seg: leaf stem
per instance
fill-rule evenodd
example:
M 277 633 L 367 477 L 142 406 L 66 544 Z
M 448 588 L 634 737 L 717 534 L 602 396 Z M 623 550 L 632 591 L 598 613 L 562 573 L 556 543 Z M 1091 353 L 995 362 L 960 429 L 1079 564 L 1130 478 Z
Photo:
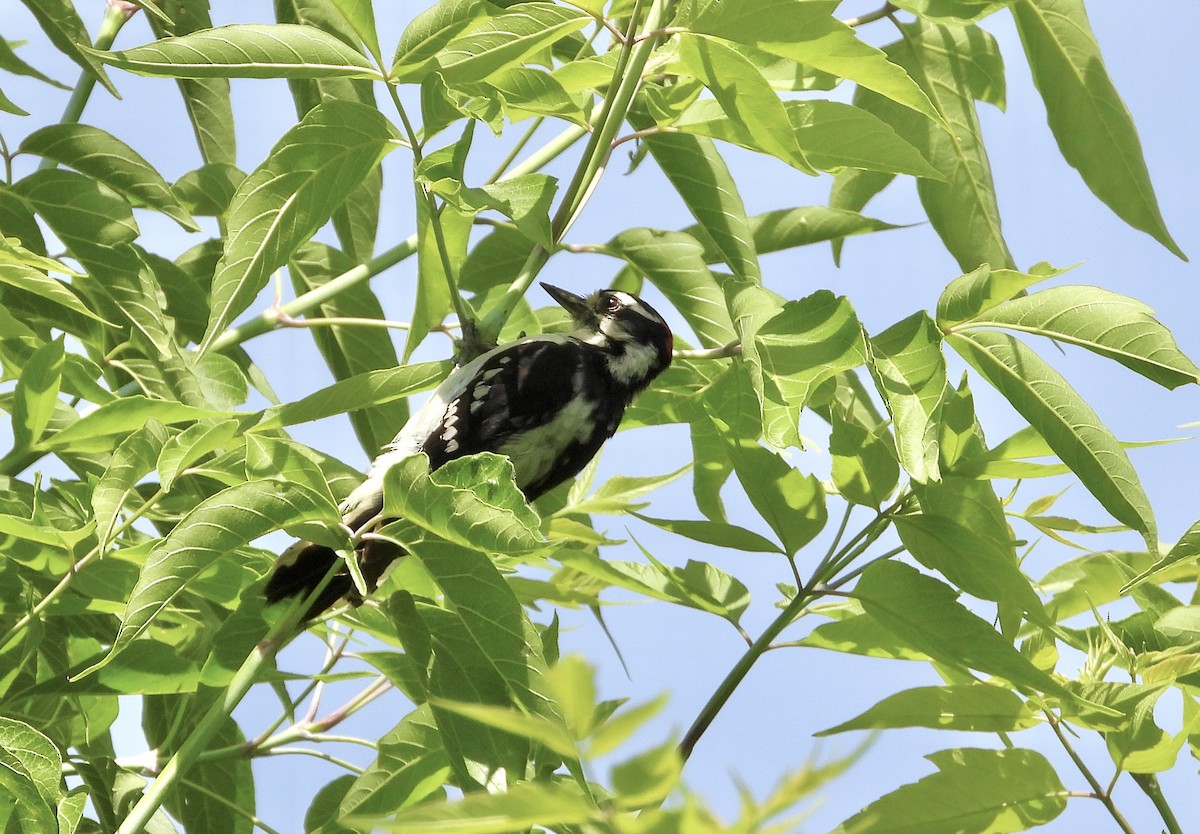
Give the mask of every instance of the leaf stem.
M 496 183 L 521 152 L 544 122 L 544 117 L 535 118 L 531 125 L 513 146 L 491 175 L 485 182 L 489 184 Z
M 349 288 L 369 279 L 411 256 L 417 249 L 417 235 L 413 234 L 396 246 L 365 263 L 358 265 L 316 288 L 278 307 L 272 307 L 244 324 L 227 330 L 213 342 L 211 349 L 220 352 L 277 328 L 279 324 L 279 312 L 291 317 L 302 315 L 328 301 Z
M 254 826 L 269 834 L 280 834 L 277 830 L 270 826 L 250 811 L 223 795 L 204 786 L 189 780 L 183 780 L 183 784 L 195 791 L 226 807 L 235 814 L 247 820 Z
M 234 675 L 222 697 L 218 698 L 163 768 L 118 828 L 116 834 L 140 834 L 163 803 L 167 794 L 180 780 L 189 767 L 199 759 L 206 747 L 253 685 L 261 669 L 270 662 L 295 631 L 306 608 L 327 583 L 329 577 L 304 599 L 295 599 L 279 620 L 272 626 L 267 635 L 252 651 Z
M 0 639 L 0 651 L 7 648 L 11 641 L 32 622 L 37 618 L 59 597 L 66 591 L 80 572 L 86 567 L 101 556 L 103 543 L 100 543 L 72 565 L 70 569 L 51 590 L 36 603 L 33 608 L 19 619 Z M 124 532 L 156 504 L 164 494 L 164 490 L 159 489 L 110 533 L 109 542 Z
M 77 124 L 96 85 L 99 76 L 89 70 L 83 70 L 60 119 L 60 124 Z M 117 35 L 132 14 L 129 10 L 116 3 L 108 3 L 92 48 L 99 50 L 108 50 L 114 42 Z M 53 168 L 58 165 L 54 160 L 44 157 L 38 167 L 39 170 Z
M 456 314 L 464 327 L 464 335 L 470 340 L 473 325 L 474 315 L 460 294 L 441 222 L 441 216 L 434 196 L 425 183 L 417 179 L 417 168 L 423 158 L 422 145 L 402 102 L 395 84 L 389 83 L 385 85 L 410 143 L 413 156 L 413 181 L 418 193 L 418 199 L 423 202 L 428 216 L 429 228 L 433 233 L 443 272 Z M 472 126 L 468 122 L 468 129 Z
M 1060 719 L 1048 710 L 1043 710 L 1049 724 L 1062 746 L 1093 790 L 1093 796 L 1104 805 L 1117 824 L 1125 834 L 1136 834 L 1133 828 L 1120 812 L 1113 801 L 1111 796 L 1105 793 L 1103 788 L 1086 764 L 1078 754 L 1062 730 Z
M 1130 775 L 1151 801 L 1160 815 L 1166 827 L 1167 834 L 1183 834 L 1183 830 L 1173 812 L 1162 791 L 1156 775 L 1152 773 L 1131 773 Z
M 657 43 L 657 37 L 651 37 L 635 42 L 637 33 L 642 27 L 642 10 L 646 0 L 636 0 L 629 18 L 629 26 L 614 69 L 609 94 L 592 122 L 593 129 L 580 161 L 552 220 L 552 239 L 556 244 L 561 242 L 599 182 L 610 154 L 612 142 L 625 119 L 634 95 L 641 84 L 643 70 Z M 541 246 L 534 246 L 521 270 L 504 295 L 479 325 L 479 334 L 482 341 L 493 342 L 516 306 L 549 258 L 549 252 Z M 651 8 L 645 18 L 646 32 L 656 32 L 666 16 L 667 0 L 652 0 Z
M 851 18 L 841 21 L 845 25 L 853 28 L 888 17 L 898 11 L 898 7 L 891 2 L 887 2 L 881 8 L 874 11 L 857 17 Z
M 678 753 L 686 763 L 698 742 L 755 663 L 770 646 L 772 642 L 798 615 L 805 606 L 821 593 L 808 586 L 799 590 L 790 603 L 754 641 L 718 686 L 695 719 L 680 743 Z

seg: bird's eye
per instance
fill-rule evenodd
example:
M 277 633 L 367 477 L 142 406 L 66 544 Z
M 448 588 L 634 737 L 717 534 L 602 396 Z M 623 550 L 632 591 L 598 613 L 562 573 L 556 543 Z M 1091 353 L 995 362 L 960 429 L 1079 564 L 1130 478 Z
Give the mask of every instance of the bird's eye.
M 622 308 L 622 304 L 619 298 L 613 294 L 605 298 L 603 302 L 603 307 L 605 312 L 610 314 L 618 312 Z

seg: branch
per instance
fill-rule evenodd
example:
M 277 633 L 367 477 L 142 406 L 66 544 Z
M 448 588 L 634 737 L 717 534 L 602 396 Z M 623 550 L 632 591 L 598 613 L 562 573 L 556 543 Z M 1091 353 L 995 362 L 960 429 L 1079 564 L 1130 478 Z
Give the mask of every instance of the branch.
M 1043 710 L 1044 714 L 1050 726 L 1063 747 L 1078 769 L 1092 788 L 1094 797 L 1104 805 L 1117 824 L 1125 834 L 1137 834 L 1117 808 L 1110 795 L 1106 794 L 1099 782 L 1072 746 L 1061 728 L 1061 723 L 1057 716 L 1048 710 Z
M 870 13 L 841 21 L 846 25 L 853 28 L 888 17 L 898 11 L 898 7 L 891 2 L 887 2 L 879 9 Z
M 673 358 L 680 359 L 703 360 L 735 357 L 742 355 L 742 347 L 739 340 L 735 340 L 725 345 L 717 348 L 703 349 L 675 350 L 672 354 Z

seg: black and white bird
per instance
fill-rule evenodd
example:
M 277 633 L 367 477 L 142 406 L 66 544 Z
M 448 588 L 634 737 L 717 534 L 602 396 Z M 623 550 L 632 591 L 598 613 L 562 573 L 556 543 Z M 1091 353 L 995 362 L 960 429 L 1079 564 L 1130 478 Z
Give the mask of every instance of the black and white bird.
M 570 332 L 532 336 L 495 348 L 453 371 L 373 463 L 366 479 L 341 505 L 342 521 L 352 532 L 381 521 L 384 473 L 396 462 L 419 452 L 428 455 L 431 470 L 459 457 L 486 451 L 509 456 L 514 467 L 516 483 L 529 502 L 581 471 L 618 428 L 627 405 L 672 362 L 673 335 L 665 320 L 648 304 L 630 293 L 609 289 L 583 297 L 543 283 L 547 292 L 570 314 L 575 326 Z M 268 603 L 311 593 L 341 558 L 331 547 L 299 541 L 282 555 L 264 590 Z M 373 590 L 388 565 L 404 552 L 379 540 L 360 541 L 357 557 L 365 580 Z M 341 599 L 361 602 L 344 565 L 310 606 L 304 618 L 311 619 Z

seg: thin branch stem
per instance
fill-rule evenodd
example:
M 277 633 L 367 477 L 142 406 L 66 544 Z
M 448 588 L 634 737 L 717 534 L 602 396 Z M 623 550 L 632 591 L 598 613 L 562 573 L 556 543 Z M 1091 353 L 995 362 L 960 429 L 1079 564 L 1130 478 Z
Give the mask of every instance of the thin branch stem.
M 11 641 L 36 619 L 57 599 L 66 591 L 80 572 L 91 563 L 99 559 L 105 546 L 105 542 L 100 542 L 92 549 L 75 563 L 53 588 L 35 604 L 33 608 L 18 620 L 0 639 L 0 650 L 7 648 Z M 127 530 L 159 501 L 165 492 L 160 489 L 142 504 L 119 525 L 113 529 L 107 539 L 111 542 Z
M 98 76 L 90 70 L 84 70 L 76 84 L 60 119 L 59 124 L 78 124 L 98 80 Z M 114 42 L 117 35 L 133 13 L 119 4 L 108 4 L 92 48 L 99 50 L 108 50 Z M 49 158 L 44 158 L 39 165 L 39 170 L 57 167 L 57 162 Z
M 544 117 L 535 118 L 531 125 L 510 150 L 492 174 L 486 181 L 487 184 L 492 184 L 497 182 L 521 152 L 544 122 Z
M 630 14 L 626 40 L 621 46 L 609 90 L 599 112 L 591 121 L 593 129 L 581 160 L 552 220 L 552 239 L 556 245 L 561 242 L 599 182 L 611 151 L 611 144 L 624 121 L 633 98 L 642 80 L 642 73 L 658 39 L 653 37 L 634 43 L 637 34 L 642 25 L 642 10 L 646 0 L 636 0 Z M 505 294 L 479 325 L 479 338 L 486 342 L 494 342 L 504 324 L 548 260 L 550 252 L 540 246 L 535 246 Z M 667 0 L 653 0 L 645 19 L 646 32 L 656 31 L 666 17 Z
M 1091 787 L 1096 799 L 1104 805 L 1117 824 L 1125 834 L 1136 834 L 1133 828 L 1120 812 L 1113 801 L 1111 796 L 1105 793 L 1103 788 L 1098 780 L 1075 750 L 1061 728 L 1059 718 L 1049 711 L 1045 709 L 1044 714 L 1051 728 L 1061 744 L 1080 772 Z
M 456 276 L 450 256 L 435 197 L 426 184 L 417 180 L 416 169 L 423 157 L 419 138 L 408 116 L 395 84 L 385 84 L 411 145 L 414 165 L 414 184 L 428 216 L 429 229 L 433 234 L 447 287 L 457 316 L 464 326 L 464 332 L 468 339 L 472 335 L 474 316 L 458 288 Z
M 277 830 L 271 827 L 253 813 L 242 807 L 228 798 L 200 784 L 185 779 L 181 782 L 192 790 L 204 795 L 228 808 L 236 814 L 248 820 L 256 827 L 269 834 L 281 834 Z
M 789 604 L 755 640 L 721 682 L 701 710 L 680 743 L 679 754 L 685 762 L 693 752 L 695 746 L 753 666 L 780 633 L 793 622 L 803 608 L 821 593 L 807 587 L 801 589 Z
M 207 746 L 254 684 L 261 670 L 274 660 L 277 653 L 295 633 L 307 608 L 323 590 L 338 569 L 334 565 L 316 588 L 302 598 L 295 598 L 280 618 L 269 630 L 267 636 L 249 654 L 228 685 L 222 697 L 216 699 L 213 704 L 149 786 L 118 828 L 116 834 L 140 834 L 160 807 L 169 793 L 189 768 L 204 752 Z
M 856 17 L 841 21 L 847 26 L 852 27 L 856 27 L 888 17 L 898 11 L 898 7 L 892 3 L 890 2 L 884 4 L 881 8 L 872 12 Z
M 673 351 L 673 358 L 680 359 L 703 360 L 735 357 L 742 355 L 742 347 L 739 340 L 735 340 L 725 345 L 717 348 L 705 349 L 677 350 Z
M 1165 825 L 1168 834 L 1183 834 L 1183 830 L 1173 812 L 1162 791 L 1156 775 L 1152 773 L 1130 773 L 1131 777 L 1145 793 L 1154 805 Z

